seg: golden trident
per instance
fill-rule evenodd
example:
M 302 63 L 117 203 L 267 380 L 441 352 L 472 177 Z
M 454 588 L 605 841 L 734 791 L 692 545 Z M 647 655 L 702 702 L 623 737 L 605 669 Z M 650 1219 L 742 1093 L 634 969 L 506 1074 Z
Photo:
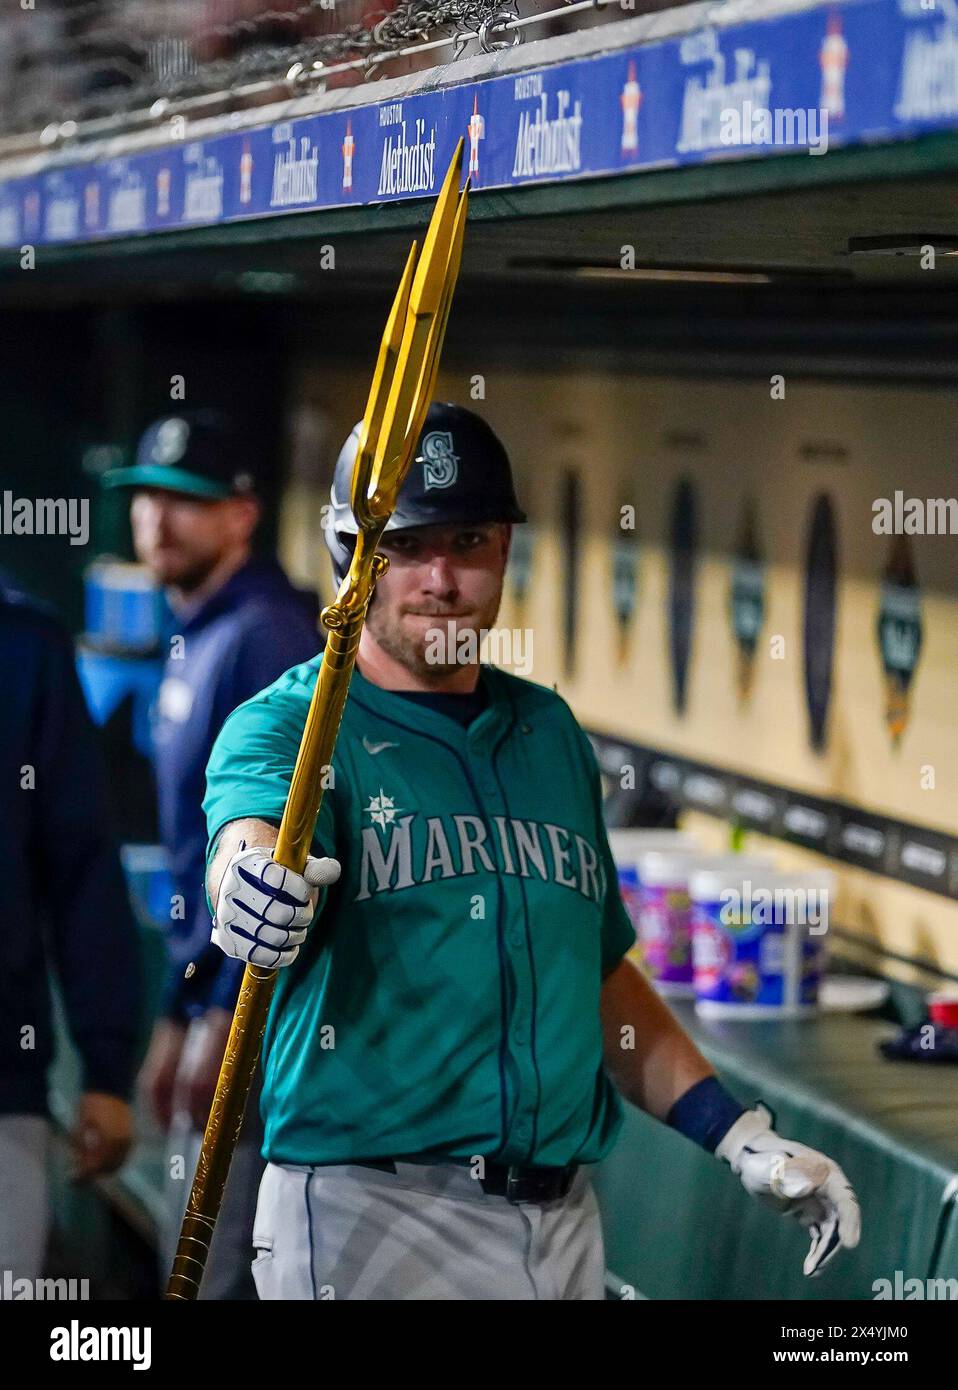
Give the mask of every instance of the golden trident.
M 334 601 L 321 615 L 329 635 L 311 702 L 273 855 L 275 862 L 299 874 L 304 870 L 323 796 L 323 775 L 330 766 L 365 617 L 377 579 L 385 573 L 389 561 L 375 550 L 395 507 L 431 401 L 462 252 L 469 184 L 458 194 L 464 141 L 460 139 L 433 211 L 420 254 L 413 243 L 383 335 L 363 421 L 352 480 L 351 507 L 359 529 L 351 564 Z M 172 1300 L 196 1299 L 259 1056 L 277 971 L 246 965 L 165 1297 Z

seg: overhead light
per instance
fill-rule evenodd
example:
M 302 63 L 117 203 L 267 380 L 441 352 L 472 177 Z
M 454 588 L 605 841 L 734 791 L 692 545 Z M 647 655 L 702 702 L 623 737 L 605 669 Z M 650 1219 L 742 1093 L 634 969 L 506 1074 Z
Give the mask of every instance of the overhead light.
M 293 293 L 299 286 L 299 280 L 296 274 L 289 272 L 273 271 L 247 270 L 236 276 L 236 285 L 242 292 L 268 295 Z
M 848 242 L 848 255 L 858 257 L 901 257 L 920 258 L 931 248 L 936 256 L 958 256 L 958 237 L 935 233 L 924 234 L 900 234 L 850 238 Z
M 764 272 L 726 271 L 675 269 L 636 268 L 631 270 L 589 266 L 577 269 L 574 273 L 577 278 L 656 281 L 735 284 L 762 283 L 771 283 L 776 277 Z
M 548 273 L 558 273 L 573 278 L 698 283 L 737 284 L 765 284 L 781 278 L 781 274 L 762 271 L 722 269 L 706 266 L 641 266 L 625 270 L 616 260 L 603 261 L 541 256 L 511 256 L 507 262 L 509 269 Z

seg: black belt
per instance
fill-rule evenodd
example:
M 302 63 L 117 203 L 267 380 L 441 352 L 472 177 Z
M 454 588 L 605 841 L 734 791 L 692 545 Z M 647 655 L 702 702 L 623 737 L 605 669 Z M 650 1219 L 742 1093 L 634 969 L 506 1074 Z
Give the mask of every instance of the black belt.
M 483 1191 L 489 1195 L 504 1196 L 511 1204 L 544 1203 L 564 1198 L 570 1190 L 578 1169 L 577 1163 L 562 1167 L 538 1167 L 530 1165 L 507 1165 L 485 1162 L 485 1176 L 477 1179 Z M 396 1160 L 359 1161 L 355 1165 L 393 1173 L 397 1173 Z M 399 1159 L 400 1162 L 425 1162 L 441 1164 L 442 1158 L 419 1159 Z
M 577 1165 L 571 1164 L 560 1168 L 523 1165 L 512 1165 L 486 1164 L 485 1177 L 478 1180 L 487 1194 L 505 1196 L 510 1203 L 545 1203 L 565 1197 L 569 1192 L 577 1171 Z

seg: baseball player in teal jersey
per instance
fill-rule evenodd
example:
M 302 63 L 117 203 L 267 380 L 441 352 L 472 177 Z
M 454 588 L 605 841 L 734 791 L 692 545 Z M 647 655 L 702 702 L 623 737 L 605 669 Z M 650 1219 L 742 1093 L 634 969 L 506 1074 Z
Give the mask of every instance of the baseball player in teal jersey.
M 601 1299 L 605 1261 L 597 1205 L 585 1169 L 608 1153 L 621 1124 L 621 1095 L 723 1158 L 754 1195 L 798 1216 L 811 1234 L 807 1274 L 858 1239 L 858 1205 L 846 1178 L 831 1159 L 776 1135 L 765 1107 L 743 1109 L 626 954 L 634 942 L 603 825 L 600 779 L 590 744 L 564 701 L 553 691 L 478 663 L 475 636 L 496 622 L 512 524 L 522 521 L 504 448 L 483 420 L 458 406 L 432 405 L 382 550 L 391 561 L 369 611 L 309 862 L 301 877 L 271 859 L 320 658 L 295 668 L 229 716 L 208 767 L 209 895 L 215 906 L 213 938 L 229 955 L 282 969 L 267 1027 L 263 1055 L 264 1174 L 254 1230 L 254 1275 L 261 1298 L 448 1299 Z M 336 466 L 327 536 L 337 574 L 346 570 L 355 527 L 345 501 L 358 437 L 354 430 Z

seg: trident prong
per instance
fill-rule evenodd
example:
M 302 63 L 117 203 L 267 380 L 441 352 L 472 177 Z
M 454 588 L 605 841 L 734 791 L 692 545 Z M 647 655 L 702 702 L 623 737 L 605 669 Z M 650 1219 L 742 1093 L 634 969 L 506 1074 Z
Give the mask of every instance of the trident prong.
M 469 184 L 457 198 L 464 142 L 460 139 L 433 211 L 421 252 L 411 248 L 382 338 L 362 426 L 350 493 L 358 530 L 352 562 L 335 601 L 322 615 L 330 631 L 314 689 L 272 858 L 278 863 L 301 874 L 310 848 L 368 605 L 377 579 L 384 573 L 388 562 L 375 549 L 395 507 L 435 388 L 441 349 L 461 259 Z M 168 1300 L 196 1299 L 255 1069 L 277 971 L 246 965 L 166 1294 Z
M 409 467 L 418 437 L 417 421 L 426 414 L 435 382 L 438 358 L 435 353 L 430 367 L 430 336 L 436 331 L 442 332 L 442 311 L 452 271 L 453 282 L 459 267 L 453 256 L 458 215 L 467 206 L 468 192 L 458 193 L 464 142 L 460 139 L 440 192 L 412 280 L 402 336 L 388 390 L 381 426 L 376 436 L 372 466 L 367 486 L 365 516 L 355 515 L 360 528 L 366 518 L 370 529 L 385 524 L 395 507 L 398 494 Z

